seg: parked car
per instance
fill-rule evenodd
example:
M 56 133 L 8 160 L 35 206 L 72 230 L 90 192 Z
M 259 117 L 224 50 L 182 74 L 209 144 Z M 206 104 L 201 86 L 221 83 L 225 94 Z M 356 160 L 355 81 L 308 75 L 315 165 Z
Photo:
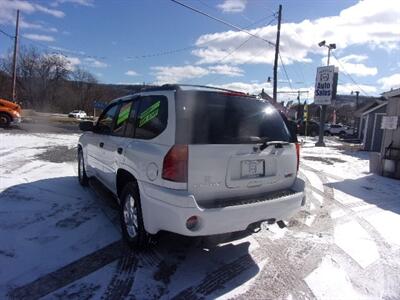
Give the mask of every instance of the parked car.
M 10 125 L 20 123 L 21 121 L 21 107 L 20 105 L 10 101 L 4 99 L 0 99 L 0 127 L 5 128 L 9 127 Z
M 67 115 L 69 116 L 67 117 L 79 119 L 86 118 L 87 116 L 86 112 L 81 110 L 75 110 L 71 112 Z
M 354 134 L 354 129 L 344 125 L 340 124 L 331 124 L 325 127 L 325 135 L 337 135 L 341 136 L 350 135 Z
M 317 122 L 311 121 L 298 121 L 297 124 L 297 131 L 299 135 L 305 135 L 314 137 L 318 135 L 319 133 L 319 125 Z
M 299 145 L 290 141 L 290 134 L 278 111 L 267 101 L 228 90 L 194 86 L 165 85 L 112 101 L 96 122 L 81 122 L 80 127 L 84 132 L 78 142 L 78 178 L 81 185 L 87 185 L 89 177 L 96 177 L 115 195 L 120 205 L 120 215 L 123 236 L 130 245 L 140 247 L 146 244 L 149 236 L 164 230 L 187 236 L 203 236 L 245 230 L 250 225 L 264 221 L 273 222 L 289 218 L 305 203 L 304 182 L 297 177 L 299 162 Z

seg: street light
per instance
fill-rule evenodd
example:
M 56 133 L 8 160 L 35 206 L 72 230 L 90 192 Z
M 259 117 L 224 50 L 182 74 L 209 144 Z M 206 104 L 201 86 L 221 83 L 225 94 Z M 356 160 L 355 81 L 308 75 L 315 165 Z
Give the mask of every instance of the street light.
M 324 138 L 324 126 L 326 115 L 326 105 L 322 105 L 320 116 L 320 124 L 319 137 L 318 142 L 314 145 L 320 147 L 325 147 Z M 328 49 L 327 66 L 329 66 L 330 62 L 330 51 L 337 48 L 335 43 L 328 44 L 327 45 L 325 40 L 324 40 L 318 43 L 319 48 L 320 47 L 327 47 Z
M 336 49 L 336 44 L 334 43 L 330 43 L 332 44 L 327 45 L 325 40 L 324 40 L 319 43 L 318 44 L 319 47 L 327 47 L 328 49 L 328 54 L 327 63 L 328 67 L 330 63 L 330 52 L 332 49 Z

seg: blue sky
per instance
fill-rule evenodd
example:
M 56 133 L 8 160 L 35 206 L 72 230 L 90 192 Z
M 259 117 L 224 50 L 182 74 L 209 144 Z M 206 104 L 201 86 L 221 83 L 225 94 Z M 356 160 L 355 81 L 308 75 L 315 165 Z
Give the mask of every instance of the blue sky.
M 272 86 L 266 79 L 272 76 L 273 48 L 265 42 L 191 11 L 168 0 L 138 1 L 118 0 L 80 0 L 18 1 L 0 0 L 0 29 L 11 34 L 15 31 L 12 23 L 17 7 L 21 10 L 22 21 L 21 28 L 21 45 L 33 45 L 45 51 L 64 54 L 73 68 L 79 66 L 92 72 L 101 83 L 152 83 L 177 82 L 215 85 L 257 93 L 263 88 L 270 93 Z M 328 43 L 338 44 L 334 54 L 339 60 L 332 58 L 332 63 L 339 67 L 339 93 L 349 93 L 353 90 L 360 90 L 361 94 L 376 95 L 400 84 L 400 6 L 394 1 L 383 1 L 370 0 L 361 2 L 351 0 L 329 1 L 195 0 L 179 0 L 184 3 L 243 28 L 267 40 L 275 42 L 276 20 L 273 15 L 279 4 L 283 4 L 282 42 L 281 54 L 289 79 L 289 83 L 280 63 L 278 87 L 282 90 L 309 90 L 311 98 L 314 83 L 316 67 L 326 63 L 326 48 L 319 48 L 317 43 L 325 38 Z M 0 54 L 4 55 L 12 48 L 12 40 L 0 33 Z M 152 55 L 188 47 L 192 48 L 166 55 Z M 286 95 L 280 99 L 293 99 L 296 95 Z

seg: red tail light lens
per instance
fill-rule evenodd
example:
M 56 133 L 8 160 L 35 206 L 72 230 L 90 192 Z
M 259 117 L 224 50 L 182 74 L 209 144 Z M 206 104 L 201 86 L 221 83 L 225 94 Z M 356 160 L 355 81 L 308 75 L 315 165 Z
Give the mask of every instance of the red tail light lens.
M 164 179 L 176 182 L 187 182 L 188 176 L 188 145 L 174 145 L 168 152 L 164 158 L 163 164 L 162 177 Z
M 299 143 L 295 143 L 296 148 L 297 162 L 297 170 L 299 170 L 300 154 L 300 145 Z

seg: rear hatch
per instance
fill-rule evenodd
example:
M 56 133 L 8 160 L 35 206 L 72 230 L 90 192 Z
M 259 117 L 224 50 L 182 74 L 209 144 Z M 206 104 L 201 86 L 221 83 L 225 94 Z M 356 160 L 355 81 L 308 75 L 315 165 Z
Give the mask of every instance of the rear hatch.
M 277 110 L 266 101 L 240 94 L 223 92 L 189 91 L 177 91 L 176 110 L 177 117 L 176 124 L 176 144 L 189 144 L 188 171 L 188 191 L 192 193 L 199 205 L 209 206 L 210 202 L 225 199 L 229 200 L 244 196 L 255 197 L 272 192 L 286 189 L 293 185 L 297 171 L 297 159 L 295 145 L 290 143 L 290 134 L 282 118 Z

